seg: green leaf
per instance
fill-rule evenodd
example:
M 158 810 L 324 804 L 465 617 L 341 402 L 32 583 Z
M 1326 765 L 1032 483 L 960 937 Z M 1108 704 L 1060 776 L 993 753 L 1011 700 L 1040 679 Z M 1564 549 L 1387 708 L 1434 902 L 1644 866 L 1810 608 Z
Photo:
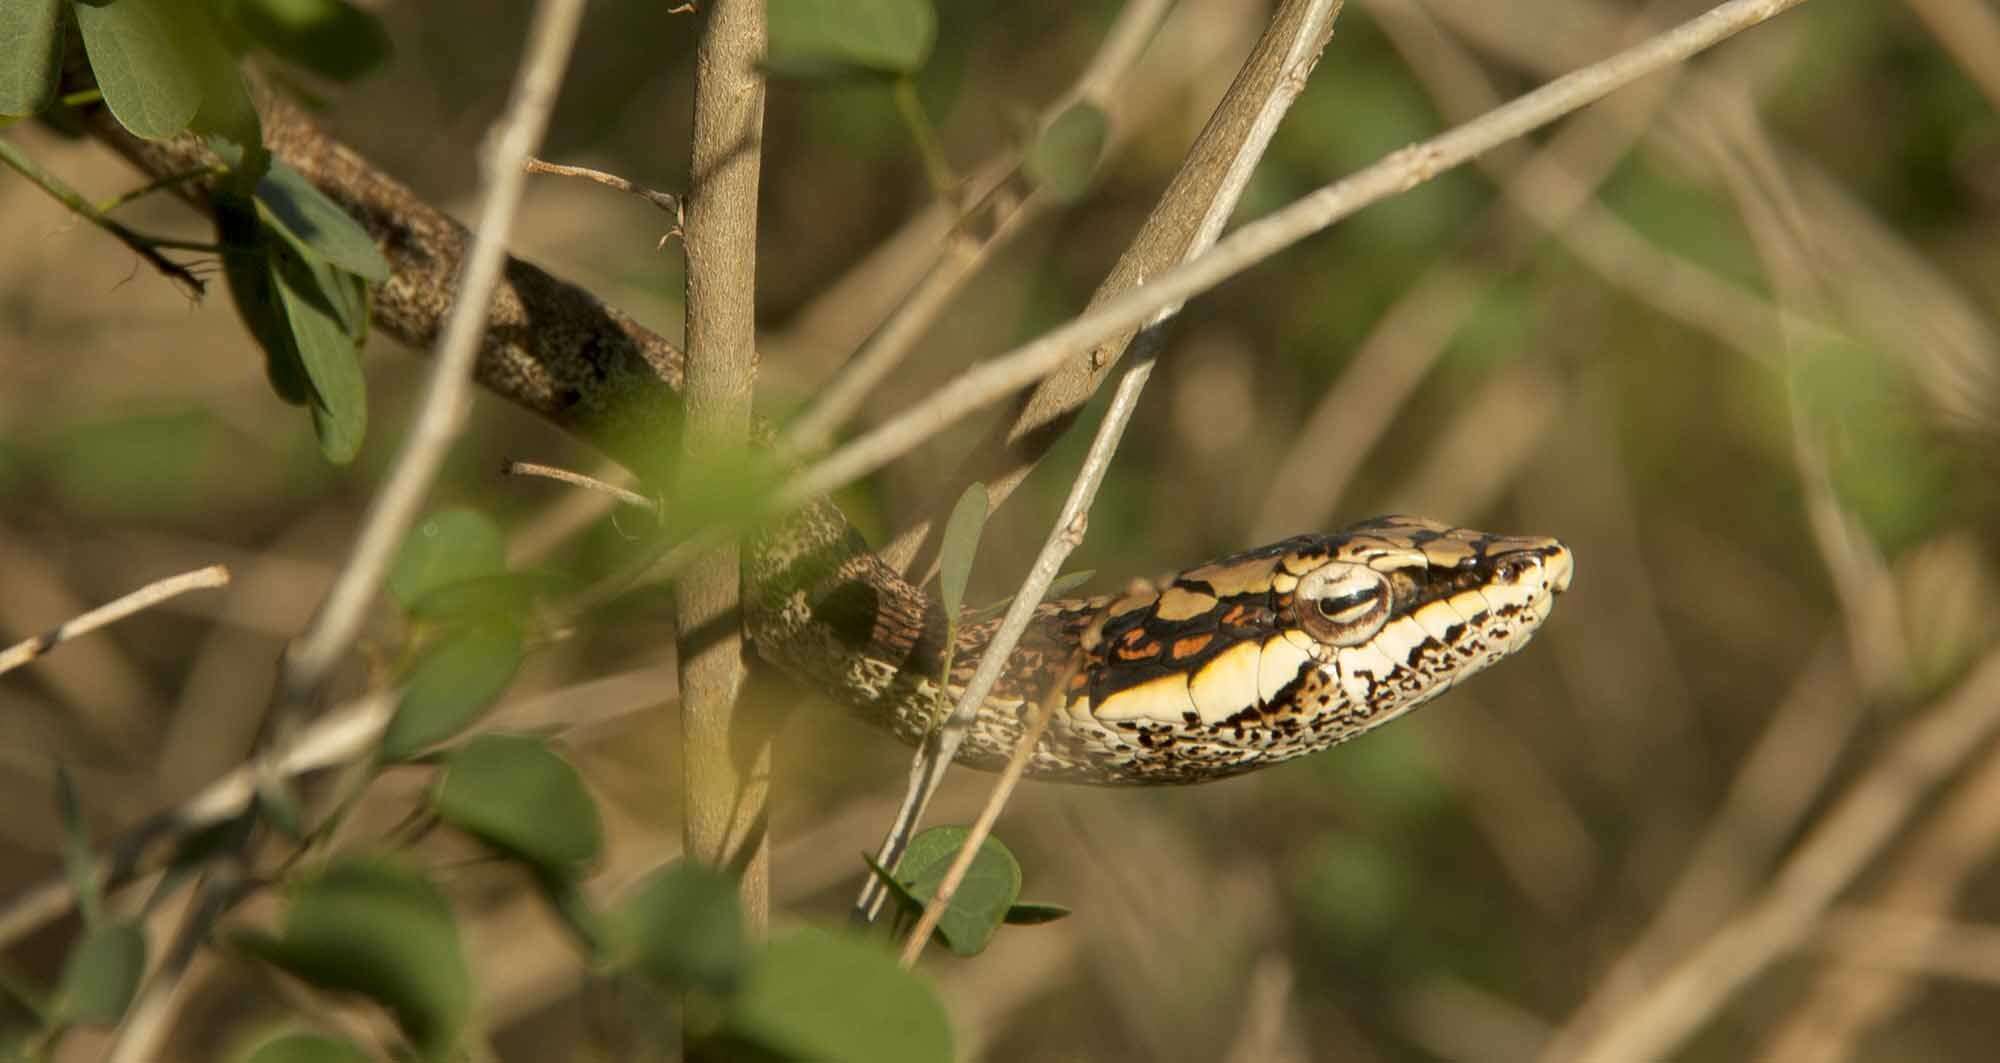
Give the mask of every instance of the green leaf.
M 880 880 L 895 898 L 903 911 L 912 915 L 920 915 L 924 907 L 924 901 L 911 892 L 908 886 L 891 871 L 878 862 L 874 856 L 865 852 L 861 856 L 873 875 Z
M 388 579 L 389 589 L 402 607 L 409 609 L 440 588 L 501 573 L 505 570 L 505 539 L 498 524 L 482 512 L 469 508 L 450 508 L 432 514 L 416 527 L 401 547 Z
M 943 532 L 940 548 L 940 591 L 945 616 L 955 624 L 962 608 L 965 592 L 989 510 L 988 491 L 983 483 L 975 482 L 967 487 L 955 504 Z
M 237 192 L 249 192 L 268 171 L 272 159 L 262 143 L 261 121 L 241 72 L 233 63 L 204 67 L 203 101 L 190 123 L 192 130 L 209 137 L 212 145 L 218 139 L 237 150 L 217 152 L 228 160 L 231 170 L 227 185 Z
M 78 910 L 86 926 L 97 925 L 101 911 L 101 894 L 96 872 L 96 860 L 73 779 L 65 764 L 59 762 L 56 766 L 57 804 L 64 835 L 63 852 L 65 876 L 77 899 Z
M 240 1063 L 373 1063 L 373 1057 L 349 1040 L 302 1032 L 289 1032 L 263 1041 L 241 1058 Z
M 250 932 L 236 938 L 246 950 L 302 979 L 325 988 L 365 995 L 389 1009 L 411 1042 L 432 1058 L 444 1058 L 457 1042 L 471 1008 L 471 980 L 454 917 L 443 895 L 421 875 L 377 858 L 353 857 L 340 859 L 293 888 L 278 936 Z
M 290 320 L 274 277 L 270 243 L 257 209 L 246 196 L 217 195 L 214 199 L 218 243 L 223 247 L 222 262 L 230 293 L 241 320 L 265 353 L 267 376 L 276 394 L 287 403 L 303 406 L 312 400 L 312 387 L 292 332 Z
M 376 283 L 387 281 L 392 269 L 364 228 L 296 171 L 280 163 L 273 163 L 256 188 L 256 198 L 271 214 L 281 232 L 293 242 L 342 269 Z
M 229 16 L 256 42 L 283 59 L 335 80 L 349 81 L 378 68 L 390 54 L 390 39 L 377 17 L 340 0 L 235 0 L 227 6 Z
M 346 464 L 359 452 L 366 426 L 366 386 L 360 363 L 360 344 L 341 319 L 346 289 L 336 270 L 318 257 L 304 254 L 283 241 L 269 244 L 274 283 L 284 307 L 301 362 L 312 385 L 311 410 L 315 431 L 325 458 L 336 464 Z
M 1007 911 L 1004 920 L 1008 925 L 1038 925 L 1063 919 L 1074 913 L 1066 906 L 1050 903 L 1022 902 L 1010 906 Z
M 61 64 L 64 0 L 9 0 L 0 6 L 0 115 L 29 115 L 37 112 L 53 100 Z
M 757 958 L 741 991 L 731 1000 L 724 1023 L 730 1033 L 788 1057 L 840 1063 L 943 1063 L 953 1058 L 951 1032 L 943 1006 L 924 979 L 897 966 L 895 960 L 870 941 L 809 928 L 771 942 Z
M 936 37 L 936 17 L 929 0 L 769 0 L 767 10 L 769 23 L 768 68 L 779 76 L 808 77 L 862 73 L 905 75 L 921 70 L 930 55 Z
M 965 877 L 939 921 L 938 932 L 953 953 L 967 957 L 982 952 L 1019 898 L 1023 875 L 1017 859 L 998 839 L 990 836 L 983 841 Z M 911 894 L 928 905 L 969 833 L 965 827 L 948 826 L 928 829 L 913 838 L 896 872 L 908 886 Z
M 203 102 L 203 78 L 199 49 L 190 38 L 205 14 L 202 5 L 170 0 L 79 0 L 73 6 L 90 64 L 108 108 L 121 124 L 138 137 L 161 140 L 184 131 Z
M 582 875 L 601 853 L 602 833 L 598 812 L 576 769 L 537 737 L 492 734 L 476 737 L 446 758 L 431 804 L 441 819 L 558 878 L 573 879 Z
M 147 944 L 143 930 L 133 923 L 105 923 L 88 930 L 67 956 L 53 1009 L 59 1022 L 92 1025 L 113 1025 L 121 1019 L 137 991 L 146 964 Z
M 1069 107 L 1041 133 L 1024 160 L 1024 169 L 1031 180 L 1062 202 L 1070 202 L 1079 198 L 1087 188 L 1100 159 L 1108 136 L 1108 121 L 1103 111 L 1085 101 Z
M 621 952 L 638 971 L 672 988 L 696 988 L 719 994 L 732 992 L 740 982 L 750 954 L 734 878 L 690 861 L 677 860 L 652 873 L 620 904 L 612 924 Z
M 391 720 L 382 739 L 382 756 L 389 760 L 403 760 L 455 735 L 474 723 L 502 694 L 518 669 L 523 651 L 521 631 L 514 624 L 501 620 L 474 624 L 452 632 L 420 658 L 411 671 L 395 716 Z

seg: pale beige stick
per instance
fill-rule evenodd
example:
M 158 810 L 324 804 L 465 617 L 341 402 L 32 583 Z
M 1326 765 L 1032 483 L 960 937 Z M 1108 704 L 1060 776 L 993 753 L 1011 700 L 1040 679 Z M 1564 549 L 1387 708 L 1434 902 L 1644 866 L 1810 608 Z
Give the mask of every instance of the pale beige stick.
M 225 566 L 217 564 L 156 581 L 106 604 L 62 623 L 44 633 L 20 642 L 0 651 L 0 675 L 24 665 L 50 651 L 63 642 L 101 628 L 187 591 L 222 587 L 230 582 L 230 573 Z
M 951 902 L 1003 808 L 1020 780 L 1051 715 L 1067 696 L 1069 683 L 1081 664 L 1080 654 L 1072 654 L 1067 664 L 1036 703 L 1033 714 L 1023 727 L 1021 735 L 987 802 L 969 829 L 961 847 L 904 945 L 899 961 L 905 968 L 913 966 Z

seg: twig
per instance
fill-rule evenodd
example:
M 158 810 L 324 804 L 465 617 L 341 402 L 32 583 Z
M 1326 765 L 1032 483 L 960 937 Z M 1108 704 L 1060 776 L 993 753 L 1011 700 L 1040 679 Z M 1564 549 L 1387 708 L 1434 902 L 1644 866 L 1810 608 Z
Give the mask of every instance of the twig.
M 906 797 L 879 850 L 878 864 L 893 868 L 977 714 L 1066 559 L 1081 541 L 1087 527 L 1087 514 L 1153 367 L 1149 358 L 1133 366 L 1124 374 L 1051 532 L 950 714 L 914 759 Z M 856 914 L 871 920 L 887 893 L 877 877 L 870 875 L 856 904 Z
M 1021 734 L 988 799 L 968 831 L 961 846 L 905 942 L 899 961 L 904 968 L 913 966 L 949 906 L 1012 792 L 1017 786 L 1051 716 L 1068 694 L 1069 683 L 1082 663 L 1080 651 L 1071 654 L 1065 667 L 1058 673 L 1036 703 L 1032 717 L 1025 722 Z M 1081 521 L 1064 532 L 1080 544 L 1084 528 Z M 1136 374 L 1147 367 L 1140 365 L 1130 371 Z
M 471 374 L 495 288 L 506 260 L 506 244 L 526 178 L 521 163 L 540 143 L 567 64 L 584 7 L 583 0 L 545 0 L 538 4 L 508 107 L 493 129 L 484 165 L 486 190 L 480 220 L 439 346 L 430 384 L 407 441 L 381 491 L 375 497 L 345 564 L 308 629 L 286 647 L 265 740 L 288 738 L 305 706 L 318 696 L 328 676 L 352 644 L 394 557 L 463 423 L 472 384 Z M 119 1060 L 150 1058 L 171 1017 L 170 1003 L 186 967 L 165 966 L 147 983 L 133 1007 L 133 1015 L 153 1018 L 125 1028 L 109 1054 Z M 205 936 L 209 925 L 234 899 L 239 884 L 226 866 L 243 858 L 240 850 L 223 856 L 222 872 L 203 882 L 182 937 L 197 941 Z M 277 775 L 269 757 L 253 758 L 251 780 L 261 790 L 274 785 Z
M 1931 789 L 1983 746 L 2000 727 L 2000 653 L 1990 653 L 1944 702 L 1911 726 L 1846 792 L 1777 873 L 1760 900 L 1688 954 L 1625 1009 L 1608 1017 L 1605 1027 L 1558 1057 L 1552 1050 L 1546 1058 L 1590 1060 L 1665 1059 L 1747 981 L 1804 940 L 1834 900 L 1893 838 Z
M 569 58 L 584 5 L 583 0 L 543 0 L 537 5 L 528 45 L 508 107 L 492 129 L 482 168 L 486 189 L 475 233 L 437 350 L 428 389 L 385 485 L 373 500 L 347 559 L 309 629 L 292 642 L 285 654 L 280 698 L 293 706 L 308 701 L 354 641 L 402 540 L 415 520 L 432 483 L 462 425 L 472 383 L 470 371 L 482 340 L 487 313 L 506 258 L 506 247 L 525 182 L 523 163 L 541 142 Z
M 1400 151 L 1236 231 L 1205 254 L 1171 270 L 1028 343 L 963 373 L 921 402 L 789 481 L 776 495 L 779 508 L 794 507 L 857 480 L 907 452 L 970 413 L 1057 369 L 1074 353 L 1204 291 L 1365 207 L 1422 183 L 1488 149 L 1530 132 L 1639 78 L 1657 72 L 1799 4 L 1805 0 L 1730 0 L 1678 27 L 1554 81 L 1439 136 Z
M 961 696 L 937 732 L 915 757 L 906 797 L 879 850 L 878 863 L 893 869 L 975 716 L 1054 577 L 1076 544 L 1067 540 L 1071 530 L 1080 542 L 1088 509 L 1145 384 L 1167 323 L 1179 311 L 1179 303 L 1162 308 L 1135 336 L 1131 346 L 1135 366 L 1123 378 L 1055 527 Z M 1240 77 L 1224 105 L 1244 123 L 1218 142 L 1214 122 L 1195 146 L 1183 168 L 1202 169 L 1199 179 L 1176 180 L 1175 217 L 1188 225 L 1184 241 L 1170 244 L 1184 257 L 1195 257 L 1213 246 L 1284 112 L 1302 89 L 1305 77 L 1329 33 L 1339 0 L 1306 0 L 1282 9 L 1251 63 L 1265 78 Z M 873 876 L 865 882 L 855 910 L 862 919 L 872 919 L 886 896 L 886 886 Z M 1127 262 L 1159 252 L 1142 234 Z M 1246 107 L 1236 92 L 1262 91 L 1263 97 Z
M 707 6 L 697 54 L 693 104 L 690 201 L 686 227 L 688 352 L 683 393 L 686 414 L 679 480 L 686 487 L 748 447 L 755 362 L 756 239 L 765 89 L 761 71 L 766 35 L 763 0 L 717 0 Z M 767 918 L 769 885 L 768 804 L 772 773 L 769 730 L 739 703 L 746 676 L 740 593 L 743 576 L 739 543 L 732 537 L 697 555 L 674 583 L 681 713 L 685 851 L 689 858 L 739 874 L 739 891 L 752 933 L 760 933 Z
M 39 187 L 78 216 L 90 222 L 120 241 L 166 277 L 180 284 L 191 294 L 198 297 L 205 292 L 205 284 L 185 265 L 172 261 L 160 253 L 160 248 L 173 246 L 178 243 L 142 234 L 113 219 L 53 174 L 43 169 L 9 140 L 0 137 L 0 160 Z
M 504 473 L 513 476 L 546 478 L 607 495 L 625 504 L 656 513 L 660 512 L 660 506 L 653 500 L 639 493 L 584 474 L 554 466 L 524 461 L 511 461 L 503 468 Z
M 1087 312 L 1210 249 L 1230 213 L 1216 214 L 1217 203 L 1235 204 L 1242 184 L 1307 80 L 1329 38 L 1341 5 L 1340 0 L 1286 0 L 1273 11 L 1265 28 L 1138 233 L 1093 294 Z M 986 484 L 990 513 L 1004 502 L 1128 353 L 1137 323 L 1133 322 L 1094 342 L 1072 347 L 1058 369 L 1017 398 L 1012 416 L 995 425 L 947 478 L 955 497 L 958 485 L 976 481 Z M 887 562 L 927 581 L 941 543 L 942 522 L 934 518 L 911 527 L 881 552 Z
M 780 451 L 793 454 L 809 453 L 829 445 L 837 429 L 849 419 L 888 374 L 905 359 L 948 303 L 992 256 L 1050 205 L 1050 198 L 1033 191 L 1019 198 L 1001 194 L 1020 162 L 1020 150 L 1013 150 L 982 166 L 968 184 L 972 190 L 984 189 L 971 209 L 960 214 L 945 235 L 943 247 L 929 268 L 856 352 L 823 387 L 810 406 L 786 427 Z M 1075 86 L 1043 111 L 1042 123 L 1052 122 L 1063 110 L 1082 100 L 1104 108 L 1111 103 L 1110 95 L 1167 12 L 1165 0 L 1133 0 L 1122 7 L 1117 19 Z M 975 236 L 971 220 L 985 211 L 993 216 L 982 236 Z
M 683 204 L 680 197 L 642 186 L 626 178 L 603 171 L 580 166 L 551 163 L 531 156 L 522 163 L 526 172 L 584 179 L 643 199 L 674 217 L 677 229 L 684 219 Z
M 0 675 L 24 665 L 48 652 L 64 641 L 83 635 L 190 590 L 222 587 L 230 582 L 230 573 L 225 565 L 216 564 L 154 582 L 102 606 L 84 613 L 49 630 L 0 651 Z

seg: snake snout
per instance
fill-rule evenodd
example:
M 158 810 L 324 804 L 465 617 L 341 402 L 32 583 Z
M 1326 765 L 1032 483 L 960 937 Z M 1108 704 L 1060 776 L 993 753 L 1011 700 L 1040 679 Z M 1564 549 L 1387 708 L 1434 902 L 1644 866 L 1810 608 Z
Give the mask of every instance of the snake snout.
M 1553 593 L 1560 594 L 1568 589 L 1573 573 L 1573 557 L 1566 546 L 1550 538 L 1512 551 L 1496 560 L 1496 568 L 1509 583 L 1520 583 L 1527 579 L 1532 571 L 1540 570 L 1545 583 Z

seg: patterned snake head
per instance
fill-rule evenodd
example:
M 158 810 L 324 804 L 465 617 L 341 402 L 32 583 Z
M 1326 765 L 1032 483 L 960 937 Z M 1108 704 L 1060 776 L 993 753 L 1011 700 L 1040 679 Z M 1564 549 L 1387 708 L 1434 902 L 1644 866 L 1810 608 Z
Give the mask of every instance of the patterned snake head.
M 1231 775 L 1325 748 L 1393 719 L 1526 645 L 1569 584 L 1574 563 L 1568 549 L 1555 539 L 1498 536 L 1411 517 L 1391 516 L 1364 522 L 1332 535 L 1304 535 L 1192 569 L 1104 604 L 1081 639 L 1088 665 L 1076 676 L 1059 730 L 1093 749 L 1093 758 L 1113 776 L 1100 781 L 1199 781 Z

